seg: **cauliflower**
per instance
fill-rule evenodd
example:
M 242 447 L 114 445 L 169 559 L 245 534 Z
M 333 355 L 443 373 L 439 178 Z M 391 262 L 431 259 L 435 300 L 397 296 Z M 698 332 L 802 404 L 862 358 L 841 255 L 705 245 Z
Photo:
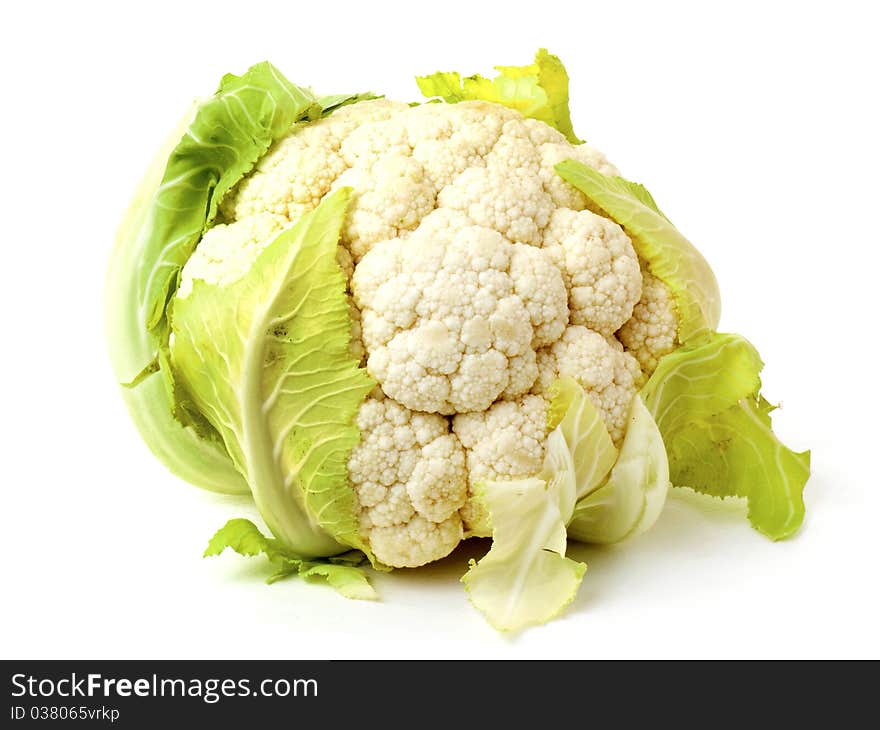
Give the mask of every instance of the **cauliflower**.
M 720 298 L 714 273 L 695 247 L 672 225 L 644 186 L 624 179 L 600 152 L 576 138 L 568 109 L 568 75 L 558 58 L 541 49 L 528 67 L 499 66 L 497 79 L 442 71 L 416 80 L 429 103 L 414 105 L 361 95 L 319 97 L 285 79 L 270 63 L 257 64 L 241 76 L 229 74 L 182 128 L 164 167 L 151 170 L 122 230 L 108 278 L 108 324 L 116 373 L 135 421 L 152 450 L 178 475 L 211 490 L 250 496 L 272 537 L 246 519 L 231 520 L 209 541 L 208 556 L 230 548 L 246 555 L 265 554 L 277 578 L 294 574 L 323 579 L 349 598 L 376 597 L 359 565 L 414 567 L 442 559 L 467 537 L 492 535 L 492 548 L 463 577 L 470 599 L 498 629 L 514 629 L 553 618 L 575 595 L 586 566 L 565 556 L 568 538 L 609 544 L 640 533 L 656 521 L 673 480 L 709 494 L 746 497 L 753 526 L 775 539 L 791 535 L 801 523 L 809 454 L 788 450 L 770 431 L 769 403 L 760 393 L 761 356 L 741 335 L 719 334 Z
M 667 318 L 657 280 L 643 273 L 631 240 L 618 224 L 587 209 L 587 198 L 555 173 L 553 164 L 574 158 L 608 174 L 616 171 L 595 148 L 571 144 L 558 130 L 502 105 L 479 101 L 411 107 L 383 99 L 352 104 L 321 120 L 295 126 L 230 193 L 223 205 L 224 222 L 208 231 L 184 269 L 179 297 L 187 295 L 195 278 L 224 283 L 241 276 L 264 245 L 337 188 L 353 190 L 337 256 L 350 290 L 351 352 L 380 386 L 361 406 L 356 421 L 362 437 L 348 460 L 348 477 L 356 495 L 358 528 L 378 559 L 395 567 L 420 565 L 448 554 L 465 534 L 489 535 L 492 527 L 475 488 L 482 480 L 522 479 L 538 472 L 544 457 L 548 390 L 558 377 L 573 376 L 588 393 L 615 443 L 623 438 L 630 403 L 642 378 L 638 362 L 650 363 L 666 347 Z M 613 337 L 618 330 L 634 357 Z

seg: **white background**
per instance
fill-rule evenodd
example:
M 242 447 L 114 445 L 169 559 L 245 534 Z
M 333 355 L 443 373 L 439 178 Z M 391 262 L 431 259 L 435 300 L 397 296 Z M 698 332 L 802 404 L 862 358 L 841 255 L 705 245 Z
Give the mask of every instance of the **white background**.
M 877 21 L 868 2 L 726 4 L 503 2 L 214 2 L 206 3 L 19 3 L 5 7 L 0 42 L 3 78 L 0 147 L 2 221 L 2 401 L 0 656 L 5 658 L 274 657 L 785 657 L 880 656 L 878 582 L 880 512 L 877 307 L 880 210 Z M 268 57 L 293 80 L 325 92 L 372 90 L 406 100 L 418 98 L 412 75 L 442 69 L 488 72 L 492 64 L 528 63 L 539 45 L 559 54 L 570 69 L 575 130 L 609 154 L 627 176 L 645 182 L 665 211 L 703 251 L 717 272 L 724 298 L 723 330 L 746 333 L 765 356 L 765 394 L 783 403 L 776 429 L 793 448 L 814 450 L 805 526 L 795 539 L 775 545 L 749 528 L 741 505 L 716 503 L 677 489 L 653 532 L 611 549 L 577 549 L 590 566 L 578 597 L 562 619 L 511 639 L 495 634 L 469 605 L 458 581 L 468 555 L 457 555 L 435 567 L 377 577 L 381 603 L 347 602 L 327 588 L 289 581 L 266 587 L 260 566 L 231 555 L 204 561 L 200 556 L 211 533 L 229 517 L 250 513 L 241 500 L 215 497 L 180 482 L 151 457 L 129 422 L 110 373 L 102 329 L 102 282 L 116 224 L 154 149 L 194 96 L 210 93 L 221 75 Z

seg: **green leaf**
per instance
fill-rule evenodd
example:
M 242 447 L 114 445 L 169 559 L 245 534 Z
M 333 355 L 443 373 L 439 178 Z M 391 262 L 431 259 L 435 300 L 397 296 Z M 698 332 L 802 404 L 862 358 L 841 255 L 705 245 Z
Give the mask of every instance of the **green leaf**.
M 615 176 L 606 176 L 576 160 L 566 160 L 555 165 L 556 173 L 583 193 L 596 208 L 623 227 L 632 240 L 638 254 L 647 261 L 650 271 L 672 289 L 679 319 L 679 341 L 685 344 L 714 331 L 720 319 L 720 295 L 714 274 L 706 261 L 696 248 L 679 232 L 659 210 L 651 195 L 643 186 Z
M 551 388 L 548 416 L 548 427 L 552 429 L 558 426 L 571 453 L 575 471 L 576 497 L 580 499 L 598 487 L 614 464 L 617 457 L 617 451 L 599 413 L 583 388 L 572 377 L 558 379 Z
M 220 555 L 225 549 L 230 548 L 240 555 L 250 558 L 264 553 L 272 563 L 282 564 L 287 560 L 288 556 L 276 540 L 265 536 L 252 521 L 242 518 L 236 518 L 228 521 L 223 527 L 219 529 L 209 541 L 203 556 L 207 557 Z
M 378 598 L 362 569 L 349 559 L 349 564 L 340 564 L 332 558 L 325 561 L 306 560 L 285 549 L 278 540 L 265 536 L 253 522 L 241 517 L 229 521 L 212 537 L 204 553 L 205 557 L 220 555 L 228 547 L 246 558 L 264 554 L 275 568 L 275 572 L 266 581 L 271 583 L 290 576 L 298 576 L 308 580 L 324 580 L 346 598 L 372 600 Z
M 632 402 L 628 425 L 619 456 L 608 478 L 600 487 L 578 502 L 568 529 L 569 537 L 586 543 L 612 543 L 643 532 L 652 526 L 662 511 L 670 484 L 668 460 L 660 432 L 641 397 L 636 396 Z
M 324 116 L 328 115 L 342 107 L 368 100 L 378 99 L 382 97 L 371 92 L 364 92 L 366 93 L 354 94 L 330 95 L 321 97 L 317 99 L 317 103 L 321 110 L 321 115 Z
M 350 599 L 367 600 L 376 600 L 378 597 L 375 591 L 360 568 L 335 564 L 329 562 L 323 563 L 308 562 L 303 564 L 304 568 L 299 574 L 303 579 L 323 579 L 343 596 Z
M 350 328 L 345 278 L 336 261 L 337 242 L 349 201 L 349 189 L 340 189 L 282 233 L 262 251 L 243 278 L 223 287 L 196 280 L 189 296 L 175 299 L 172 324 L 171 368 L 200 411 L 220 434 L 233 462 L 246 477 L 263 520 L 288 551 L 309 557 L 339 554 L 348 546 L 369 552 L 357 529 L 353 492 L 347 478 L 347 458 L 360 436 L 354 422 L 359 406 L 374 384 L 349 353 Z
M 467 99 L 461 83 L 461 75 L 457 72 L 437 72 L 427 76 L 417 76 L 416 81 L 420 90 L 425 97 L 430 99 L 439 98 L 448 103 L 457 103 Z
M 573 144 L 581 143 L 574 133 L 570 116 L 569 105 L 568 75 L 560 59 L 541 48 L 536 55 L 534 64 L 526 66 L 496 66 L 500 74 L 491 80 L 478 75 L 462 78 L 458 72 L 440 72 L 415 78 L 420 90 L 427 98 L 441 98 L 449 104 L 467 100 L 482 100 L 501 104 L 520 111 L 524 116 L 542 121 L 558 130 Z
M 140 281 L 143 249 L 150 227 L 154 194 L 161 180 L 168 157 L 189 125 L 195 109 L 188 112 L 161 147 L 144 176 L 119 227 L 107 277 L 105 316 L 109 352 L 117 379 L 123 383 L 121 392 L 131 417 L 149 448 L 174 474 L 201 487 L 222 493 L 248 494 L 249 487 L 230 459 L 221 442 L 216 439 L 206 439 L 173 416 L 176 406 L 170 396 L 173 389 L 161 376 L 151 377 L 160 371 L 159 339 L 145 328 L 136 293 Z
M 198 417 L 170 398 L 178 392 L 167 371 L 145 371 L 167 347 L 169 331 L 165 308 L 177 285 L 178 275 L 205 229 L 212 223 L 222 196 L 255 165 L 274 140 L 284 135 L 295 121 L 320 112 L 311 93 L 290 83 L 271 64 L 261 62 L 241 76 L 225 75 L 215 95 L 187 112 L 164 145 L 139 186 L 117 234 L 107 278 L 105 314 L 108 345 L 117 381 L 131 384 L 139 374 L 148 375 L 122 393 L 131 416 L 150 449 L 175 474 L 199 486 L 219 492 L 246 494 L 250 489 L 226 453 L 218 434 L 209 434 L 206 426 L 196 431 L 190 426 Z
M 719 497 L 737 496 L 748 499 L 750 523 L 771 539 L 785 538 L 797 531 L 805 516 L 802 493 L 810 472 L 810 454 L 793 452 L 780 442 L 773 433 L 769 414 L 773 408 L 760 394 L 762 361 L 754 347 L 739 334 L 715 334 L 681 348 L 663 358 L 641 393 L 666 443 L 672 484 Z
M 152 226 L 143 253 L 143 279 L 138 293 L 147 329 L 157 329 L 164 318 L 166 305 L 176 288 L 178 274 L 190 256 L 202 234 L 215 219 L 220 202 L 227 192 L 252 169 L 273 142 L 290 131 L 291 125 L 298 120 L 321 115 L 313 93 L 291 83 L 271 64 L 264 62 L 252 66 L 243 76 L 225 75 L 214 97 L 202 104 L 183 137 L 171 153 L 160 185 L 155 195 Z

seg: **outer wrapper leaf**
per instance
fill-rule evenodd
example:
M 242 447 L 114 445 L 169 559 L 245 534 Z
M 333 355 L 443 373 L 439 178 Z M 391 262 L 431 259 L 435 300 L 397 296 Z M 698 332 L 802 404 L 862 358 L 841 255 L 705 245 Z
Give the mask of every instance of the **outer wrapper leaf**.
M 221 196 L 249 171 L 274 140 L 286 133 L 295 120 L 321 112 L 310 92 L 290 84 L 270 63 L 254 65 L 241 77 L 226 75 L 215 95 L 191 111 L 163 146 L 142 182 L 119 229 L 108 273 L 106 296 L 106 329 L 113 367 L 119 382 L 128 383 L 152 363 L 154 375 L 122 391 L 131 416 L 150 449 L 173 473 L 199 486 L 219 492 L 246 493 L 250 490 L 225 451 L 218 434 L 212 432 L 186 402 L 176 401 L 177 390 L 169 371 L 154 369 L 167 356 L 168 324 L 165 316 L 166 304 L 176 288 L 178 275 L 206 227 L 214 220 Z
M 350 327 L 344 277 L 336 261 L 337 242 L 348 204 L 349 189 L 340 189 L 282 233 L 261 252 L 244 278 L 224 287 L 196 280 L 189 296 L 175 300 L 171 353 L 173 370 L 197 406 L 221 436 L 237 468 L 245 475 L 264 521 L 288 551 L 307 557 L 339 554 L 349 546 L 369 552 L 357 530 L 353 493 L 347 478 L 347 458 L 360 436 L 354 421 L 361 402 L 374 385 L 349 352 Z
M 473 604 L 485 614 L 490 623 L 501 630 L 517 630 L 531 624 L 546 622 L 560 613 L 574 597 L 587 566 L 566 557 L 566 528 L 572 520 L 576 507 L 602 486 L 618 455 L 600 415 L 582 387 L 573 378 L 561 378 L 554 384 L 548 410 L 549 433 L 541 475 L 522 480 L 484 483 L 478 493 L 489 513 L 493 542 L 489 553 L 471 568 L 463 579 Z M 601 513 L 603 518 L 614 519 L 619 507 L 613 505 Z
M 282 546 L 275 540 L 264 535 L 254 523 L 244 518 L 237 518 L 228 521 L 223 527 L 218 530 L 210 540 L 203 556 L 208 557 L 220 555 L 228 547 L 244 557 L 253 557 L 264 553 L 271 562 L 280 564 L 286 560 L 287 556 Z
M 679 232 L 659 210 L 650 194 L 644 187 L 620 177 L 608 177 L 576 160 L 566 160 L 556 165 L 555 169 L 560 176 L 583 193 L 594 206 L 624 228 L 640 256 L 647 261 L 651 272 L 671 288 L 679 317 L 679 342 L 686 343 L 715 331 L 720 320 L 720 294 L 714 273 L 698 250 Z
M 681 348 L 663 358 L 643 390 L 643 397 L 661 432 L 668 454 L 672 484 L 719 497 L 737 496 L 748 499 L 750 523 L 773 540 L 791 536 L 802 523 L 805 512 L 802 493 L 810 472 L 810 452 L 795 453 L 780 442 L 773 433 L 769 414 L 772 408 L 760 395 L 762 362 L 755 348 L 742 336 L 733 334 L 713 334 L 698 342 Z
M 439 98 L 449 103 L 473 100 L 494 102 L 520 111 L 524 116 L 542 121 L 560 131 L 573 144 L 581 143 L 574 133 L 570 116 L 569 106 L 568 75 L 559 58 L 548 53 L 546 49 L 540 49 L 536 55 L 534 64 L 526 66 L 496 66 L 499 73 L 493 80 L 477 75 L 462 78 L 458 72 L 440 72 L 415 78 L 420 90 L 427 98 Z
M 289 552 L 276 540 L 265 536 L 253 522 L 240 518 L 231 520 L 212 537 L 205 552 L 205 557 L 219 555 L 228 547 L 246 558 L 264 554 L 276 569 L 267 582 L 272 583 L 285 577 L 298 576 L 308 580 L 324 580 L 342 595 L 348 598 L 367 600 L 377 599 L 377 595 L 357 562 L 351 564 L 331 558 L 325 561 L 306 560 Z
M 583 542 L 605 544 L 617 542 L 645 531 L 655 523 L 663 508 L 670 485 L 668 462 L 664 444 L 658 428 L 641 397 L 637 395 L 632 402 L 627 431 L 617 460 L 607 480 L 597 489 L 578 502 L 568 527 L 568 537 Z
M 560 431 L 556 428 L 548 438 L 545 472 L 541 477 L 505 482 L 487 482 L 482 485 L 482 497 L 489 510 L 493 529 L 493 542 L 489 553 L 471 567 L 462 579 L 472 602 L 495 628 L 504 631 L 516 631 L 529 625 L 543 623 L 558 615 L 575 597 L 587 565 L 565 557 L 567 545 L 565 525 L 569 518 L 575 502 L 574 469 L 570 454 Z
M 572 457 L 575 472 L 576 498 L 581 499 L 600 486 L 617 459 L 618 453 L 608 433 L 601 416 L 584 390 L 573 378 L 560 378 L 553 386 L 548 415 L 548 424 L 551 429 L 558 427 L 565 440 Z
M 218 435 L 196 431 L 174 415 L 180 406 L 173 398 L 173 382 L 161 375 L 150 376 L 159 372 L 160 341 L 146 329 L 135 293 L 139 286 L 142 250 L 151 229 L 154 194 L 162 179 L 168 156 L 177 144 L 197 110 L 193 108 L 163 144 L 140 184 L 119 228 L 107 276 L 105 317 L 109 349 L 115 374 L 120 381 L 132 382 L 132 387 L 122 387 L 121 391 L 130 415 L 145 442 L 156 457 L 176 475 L 203 488 L 223 493 L 248 494 L 250 488 L 230 460 Z
M 225 75 L 214 97 L 202 104 L 185 134 L 169 156 L 164 175 L 153 202 L 154 213 L 149 237 L 142 254 L 145 275 L 137 294 L 148 330 L 159 327 L 164 317 L 166 304 L 176 289 L 177 277 L 206 228 L 214 221 L 221 199 L 256 163 L 274 141 L 287 133 L 294 122 L 301 119 L 320 116 L 321 109 L 312 93 L 291 83 L 271 64 L 264 62 L 251 67 L 243 76 Z

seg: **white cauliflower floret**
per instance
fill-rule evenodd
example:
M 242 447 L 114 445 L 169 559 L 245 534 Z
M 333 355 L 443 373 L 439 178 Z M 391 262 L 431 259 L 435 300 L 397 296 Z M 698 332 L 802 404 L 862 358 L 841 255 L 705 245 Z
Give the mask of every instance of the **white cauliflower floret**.
M 677 348 L 678 317 L 672 293 L 668 286 L 645 270 L 643 274 L 642 296 L 633 311 L 632 317 L 622 327 L 617 334 L 625 349 L 637 359 L 641 367 L 644 377 L 650 377 L 662 357 Z
M 569 293 L 570 323 L 583 325 L 606 336 L 613 335 L 632 315 L 633 309 L 641 294 L 642 278 L 638 258 L 630 240 L 621 227 L 614 222 L 586 210 L 578 212 L 567 209 L 559 209 L 554 212 L 545 234 L 544 245 L 560 268 Z
M 553 210 L 552 202 L 543 190 L 541 183 L 534 176 L 522 173 L 516 168 L 503 169 L 495 168 L 473 167 L 466 170 L 450 185 L 439 192 L 437 199 L 438 205 L 460 211 L 475 224 L 493 229 L 513 241 L 539 246 L 542 240 L 542 231 L 548 222 Z
M 449 432 L 449 422 L 440 416 L 413 412 L 390 399 L 377 399 L 370 397 L 361 405 L 357 418 L 362 440 L 353 450 L 348 461 L 349 476 L 355 493 L 360 529 L 380 561 L 394 567 L 415 567 L 447 555 L 462 538 L 462 526 L 458 511 L 464 504 L 467 492 L 467 478 L 464 452 L 457 437 Z M 418 539 L 418 544 L 411 544 L 412 539 Z
M 348 168 L 340 149 L 343 142 L 359 125 L 382 119 L 387 119 L 408 109 L 406 104 L 378 98 L 343 107 L 327 117 L 304 125 L 294 125 L 291 134 L 277 142 L 258 162 L 255 171 L 239 183 L 222 202 L 221 209 L 226 220 L 235 220 L 262 213 L 282 215 L 293 221 L 316 207 L 324 195 L 328 193 L 334 180 Z
M 221 209 L 226 219 L 239 219 L 268 212 L 295 220 L 316 207 L 335 179 L 347 168 L 338 152 L 331 147 L 311 145 L 314 128 L 310 126 L 303 129 L 298 133 L 280 140 L 260 161 L 255 172 L 241 183 L 223 202 Z
M 452 428 L 466 450 L 469 488 L 468 501 L 460 512 L 466 528 L 472 534 L 483 536 L 491 535 L 491 528 L 485 506 L 474 494 L 475 484 L 487 480 L 513 480 L 527 478 L 540 472 L 544 457 L 544 444 L 547 431 L 547 403 L 543 397 L 536 395 L 526 395 L 515 401 L 499 401 L 486 411 L 455 415 Z
M 245 275 L 259 254 L 289 223 L 284 217 L 268 214 L 262 214 L 228 224 L 217 224 L 204 234 L 195 251 L 183 268 L 180 285 L 177 292 L 178 298 L 186 298 L 191 293 L 193 281 L 197 279 L 220 286 L 227 286 Z
M 352 203 L 342 231 L 342 241 L 349 249 L 355 260 L 359 260 L 374 245 L 379 241 L 404 235 L 418 226 L 420 220 L 434 209 L 436 192 L 431 182 L 425 175 L 420 163 L 410 157 L 396 156 L 384 156 L 377 161 L 369 168 L 353 167 L 341 174 L 332 185 L 334 189 L 345 186 L 352 187 Z
M 522 123 L 532 143 L 537 147 L 550 143 L 571 146 L 567 141 L 564 135 L 560 132 L 544 122 L 534 119 L 523 119 Z
M 341 145 L 340 152 L 348 166 L 369 169 L 378 161 L 388 156 L 410 157 L 412 150 L 406 131 L 406 125 L 401 115 L 384 120 L 380 119 L 362 124 L 351 132 Z
M 497 106 L 481 102 L 465 102 L 452 105 L 423 105 L 415 108 L 405 116 L 408 137 L 414 158 L 420 161 L 438 190 L 448 185 L 467 168 L 485 166 L 485 158 L 492 150 L 500 136 L 505 122 L 518 116 L 511 110 L 499 110 Z
M 422 220 L 416 231 L 417 239 L 448 238 L 453 232 L 473 225 L 465 214 L 448 208 L 437 208 Z
M 581 192 L 562 179 L 554 169 L 555 165 L 567 159 L 577 160 L 605 175 L 619 175 L 617 168 L 610 164 L 601 152 L 587 144 L 573 146 L 563 140 L 541 144 L 538 149 L 541 161 L 540 169 L 538 174 L 546 192 L 557 207 L 572 209 L 576 211 L 584 210 L 587 206 L 587 199 Z
M 510 261 L 510 273 L 514 286 L 514 291 L 524 303 L 528 311 L 535 332 L 531 344 L 534 349 L 551 343 L 559 337 L 564 329 L 569 313 L 565 305 L 560 305 L 558 284 L 561 272 L 558 266 L 549 265 L 551 259 L 541 250 L 518 244 Z
M 494 229 L 512 241 L 540 246 L 543 232 L 553 211 L 553 201 L 544 191 L 542 183 L 538 176 L 540 157 L 530 135 L 530 128 L 523 119 L 513 115 L 505 121 L 491 150 L 484 158 L 484 165 L 474 166 L 464 170 L 454 181 L 438 193 L 438 206 L 454 209 L 466 215 L 475 224 Z
M 378 98 L 344 106 L 334 111 L 331 115 L 316 122 L 309 123 L 308 127 L 323 127 L 327 136 L 327 146 L 332 146 L 336 149 L 341 149 L 342 143 L 356 130 L 371 123 L 392 119 L 397 115 L 409 110 L 410 106 L 406 103 L 383 98 Z M 322 126 L 321 122 L 330 122 L 326 126 Z
M 508 242 L 498 232 L 474 226 L 425 234 L 417 232 L 407 240 L 396 239 L 379 243 L 358 263 L 352 283 L 353 295 L 362 315 L 362 333 L 368 353 L 367 369 L 379 382 L 385 394 L 415 410 L 447 414 L 485 410 L 501 395 L 513 397 L 528 390 L 536 377 L 535 348 L 560 332 L 568 318 L 567 298 L 561 274 L 544 251 Z
M 418 567 L 446 556 L 457 546 L 463 537 L 463 530 L 461 520 L 458 515 L 439 523 L 430 521 L 418 514 L 407 523 L 400 525 L 373 528 L 370 534 L 370 541 L 373 551 L 379 559 L 393 567 Z
M 555 381 L 561 377 L 573 377 L 585 390 L 601 415 L 613 440 L 619 444 L 625 432 L 630 405 L 641 380 L 639 366 L 635 358 L 623 351 L 623 347 L 613 338 L 607 338 L 582 326 L 572 325 L 567 328 L 560 339 L 537 353 L 539 375 L 532 392 L 547 395 Z
M 504 124 L 501 135 L 486 158 L 486 166 L 494 171 L 503 172 L 514 168 L 520 175 L 526 175 L 533 178 L 537 176 L 541 162 L 539 153 L 533 140 L 533 125 L 526 125 L 526 120 L 519 118 L 512 118 Z M 553 201 L 547 201 L 551 206 Z

